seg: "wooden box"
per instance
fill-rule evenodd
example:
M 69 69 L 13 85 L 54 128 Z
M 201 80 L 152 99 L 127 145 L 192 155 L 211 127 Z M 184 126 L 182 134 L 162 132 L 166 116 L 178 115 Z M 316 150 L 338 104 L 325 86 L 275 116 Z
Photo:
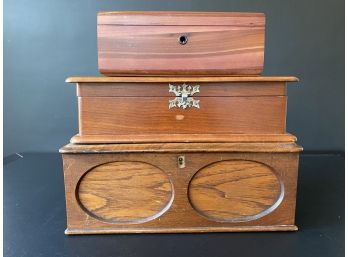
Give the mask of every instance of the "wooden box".
M 110 76 L 119 75 L 220 75 L 256 75 L 261 73 L 263 69 L 264 57 L 265 16 L 261 13 L 234 13 L 174 12 L 99 12 L 97 29 L 98 37 L 98 61 L 100 73 Z
M 243 142 L 245 143 L 190 143 L 134 144 L 105 144 L 87 145 L 69 144 L 60 150 L 63 156 L 68 228 L 66 234 L 124 233 L 197 232 L 258 231 L 287 231 L 298 230 L 294 223 L 298 166 L 298 154 L 302 149 L 293 142 L 267 143 Z
M 72 77 L 67 79 L 68 82 L 77 84 L 77 90 L 79 113 L 79 134 L 72 139 L 71 143 L 114 143 L 145 142 L 220 142 L 253 141 L 255 136 L 263 141 L 289 141 L 293 136 L 286 134 L 286 82 L 297 81 L 295 77 L 231 77 Z

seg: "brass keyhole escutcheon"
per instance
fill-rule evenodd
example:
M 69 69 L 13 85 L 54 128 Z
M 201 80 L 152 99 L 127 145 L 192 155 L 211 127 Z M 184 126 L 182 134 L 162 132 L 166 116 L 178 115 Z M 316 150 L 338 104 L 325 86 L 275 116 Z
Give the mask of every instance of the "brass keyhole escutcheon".
M 186 164 L 185 163 L 185 156 L 178 156 L 177 159 L 178 167 L 181 168 L 185 168 Z
M 188 39 L 187 35 L 181 35 L 180 37 L 179 35 L 178 41 L 181 45 L 185 45 L 188 41 Z

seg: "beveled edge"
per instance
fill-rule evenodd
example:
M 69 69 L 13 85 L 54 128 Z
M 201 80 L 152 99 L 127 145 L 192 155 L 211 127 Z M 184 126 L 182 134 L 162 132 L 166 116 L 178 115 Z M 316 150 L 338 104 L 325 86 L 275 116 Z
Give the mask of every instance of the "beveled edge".
M 174 77 L 166 76 L 128 76 L 107 77 L 99 76 L 74 76 L 66 78 L 65 82 L 70 83 L 121 83 L 125 82 L 134 83 L 158 83 L 165 82 L 163 83 L 173 82 L 171 83 L 178 82 L 297 82 L 300 80 L 296 77 L 292 76 L 223 76 L 197 77 L 193 76 L 185 77 L 178 76 Z
M 203 12 L 181 11 L 100 11 L 99 10 L 98 15 L 113 15 L 117 14 L 122 15 L 158 15 L 163 16 L 174 15 L 199 16 L 217 16 L 215 15 L 222 16 L 234 16 L 232 17 L 239 16 L 244 17 L 253 16 L 251 17 L 257 16 L 264 17 L 265 15 L 264 13 L 258 12 L 207 12 Z
M 70 139 L 70 143 L 77 144 L 104 144 L 127 143 L 197 143 L 224 143 L 231 142 L 229 143 L 246 142 L 263 142 L 267 143 L 272 142 L 295 142 L 298 140 L 295 136 L 288 133 L 283 134 L 158 134 L 154 135 L 149 134 L 119 135 L 82 135 L 78 134 L 74 136 Z
M 219 232 L 252 232 L 289 231 L 298 231 L 298 227 L 295 225 L 267 225 L 265 226 L 244 226 L 222 227 L 181 227 L 175 228 L 171 227 L 165 228 L 111 228 L 107 229 L 89 228 L 68 228 L 64 231 L 66 235 L 92 234 L 116 234 L 139 233 L 196 233 Z
M 101 11 L 97 13 L 98 26 L 102 25 L 135 26 L 190 26 L 241 26 L 260 27 L 264 30 L 266 21 L 266 17 L 264 13 L 258 12 L 201 12 L 179 11 L 171 12 L 173 11 Z
M 302 147 L 293 142 L 281 143 L 276 142 L 270 143 L 251 143 L 245 142 L 243 143 L 157 143 L 127 144 L 68 144 L 59 149 L 59 152 L 63 154 L 79 154 L 108 153 L 141 153 L 174 152 L 236 152 L 275 153 L 297 153 L 303 151 Z

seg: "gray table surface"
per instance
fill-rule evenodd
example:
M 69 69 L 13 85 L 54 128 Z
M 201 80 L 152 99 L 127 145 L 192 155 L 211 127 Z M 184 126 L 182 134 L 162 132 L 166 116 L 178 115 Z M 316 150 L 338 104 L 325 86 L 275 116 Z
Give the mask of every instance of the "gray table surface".
M 296 224 L 301 229 L 297 232 L 219 233 L 197 234 L 146 234 L 124 235 L 98 235 L 68 236 L 64 235 L 66 223 L 63 176 L 61 159 L 59 153 L 21 153 L 22 157 L 16 155 L 5 157 L 4 162 L 4 256 L 9 257 L 35 256 L 34 257 L 46 256 L 50 257 L 61 256 L 101 257 L 106 256 L 159 256 L 174 257 L 191 256 L 210 256 L 214 257 L 223 256 L 253 256 L 282 257 L 293 256 L 300 257 L 309 256 L 318 257 L 323 256 L 327 257 L 344 256 L 344 156 L 337 154 L 305 154 L 301 156 L 300 167 Z

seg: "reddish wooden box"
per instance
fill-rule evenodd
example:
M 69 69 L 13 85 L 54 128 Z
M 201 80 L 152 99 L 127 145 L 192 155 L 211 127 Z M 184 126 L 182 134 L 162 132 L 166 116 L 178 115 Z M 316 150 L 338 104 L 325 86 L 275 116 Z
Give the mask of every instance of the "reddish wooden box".
M 79 135 L 71 139 L 73 143 L 163 142 L 221 142 L 252 141 L 255 136 L 259 139 L 262 134 L 265 141 L 275 141 L 275 134 L 278 141 L 282 138 L 284 142 L 293 136 L 286 135 L 286 82 L 298 80 L 293 77 L 136 77 L 71 77 L 66 82 L 77 83 L 77 90 L 79 110 Z
M 261 13 L 246 13 L 162 12 L 99 12 L 98 17 L 98 60 L 100 73 L 107 75 L 178 75 L 182 74 L 191 75 L 254 75 L 259 74 L 263 71 L 264 54 L 265 16 Z

